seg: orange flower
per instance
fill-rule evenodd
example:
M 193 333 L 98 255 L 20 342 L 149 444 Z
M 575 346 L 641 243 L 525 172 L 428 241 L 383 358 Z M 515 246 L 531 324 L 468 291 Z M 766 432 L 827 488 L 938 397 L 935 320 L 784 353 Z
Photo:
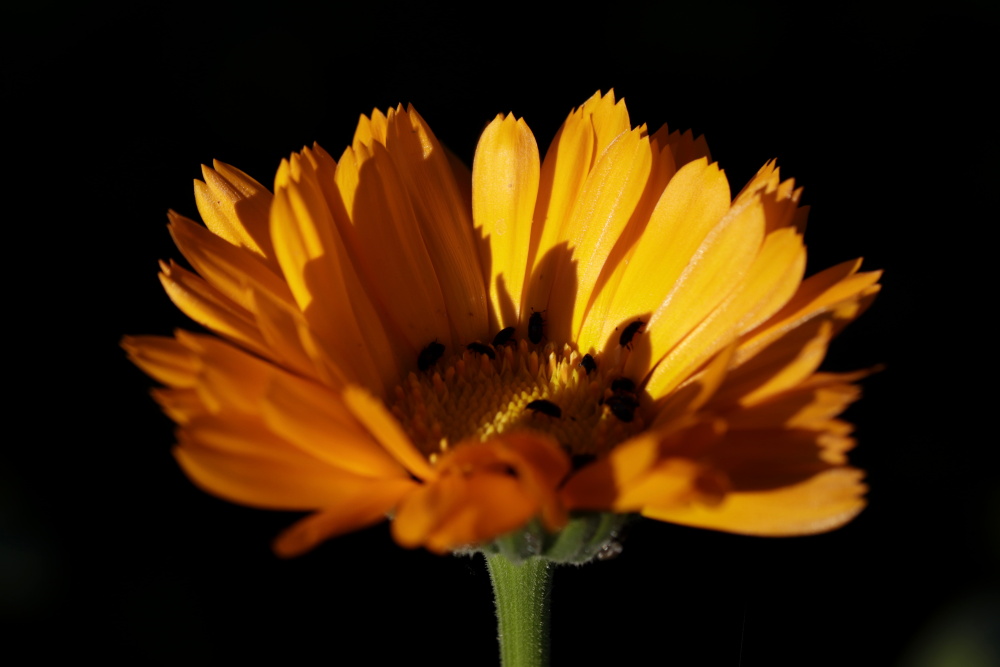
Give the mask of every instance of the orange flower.
M 592 512 L 628 514 L 746 534 L 791 535 L 827 531 L 849 521 L 863 507 L 861 472 L 846 466 L 851 427 L 836 417 L 858 396 L 857 374 L 817 373 L 830 339 L 872 302 L 879 273 L 858 273 L 860 260 L 839 265 L 803 280 L 805 210 L 798 207 L 800 191 L 769 162 L 732 201 L 726 176 L 709 158 L 705 142 L 686 133 L 632 128 L 624 103 L 597 93 L 567 118 L 543 161 L 525 121 L 498 115 L 480 138 L 471 173 L 447 153 L 412 107 L 362 117 L 353 142 L 337 162 L 317 145 L 281 162 L 272 193 L 244 173 L 218 162 L 194 188 L 204 227 L 171 211 L 170 233 L 194 271 L 162 262 L 161 282 L 178 308 L 217 334 L 127 338 L 123 343 L 134 362 L 165 386 L 153 394 L 178 425 L 177 459 L 195 484 L 234 502 L 268 508 L 314 511 L 276 540 L 282 555 L 300 554 L 324 539 L 392 517 L 396 541 L 440 552 L 488 543 L 530 523 L 553 535 L 575 518 Z

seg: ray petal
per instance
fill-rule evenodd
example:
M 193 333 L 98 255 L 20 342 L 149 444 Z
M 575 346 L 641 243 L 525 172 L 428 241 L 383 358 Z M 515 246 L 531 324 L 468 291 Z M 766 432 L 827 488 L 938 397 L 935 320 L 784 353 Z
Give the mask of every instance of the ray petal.
M 621 493 L 643 475 L 655 466 L 659 459 L 659 441 L 652 433 L 645 433 L 616 447 L 608 457 L 601 459 L 579 471 L 571 477 L 561 491 L 561 498 L 568 508 L 573 509 L 605 510 L 610 508 Z
M 556 253 L 565 252 L 566 248 L 555 250 L 562 239 L 562 229 L 581 191 L 592 166 L 592 156 L 596 139 L 589 117 L 582 108 L 571 112 L 548 149 L 541 167 L 540 181 L 529 255 L 531 273 L 525 287 L 525 301 L 530 304 L 548 304 L 554 275 L 554 268 L 558 258 Z
M 727 421 L 733 429 L 780 428 L 830 429 L 833 418 L 842 413 L 848 405 L 859 398 L 860 390 L 858 386 L 837 381 L 838 375 L 824 381 L 807 382 L 794 389 L 773 397 L 752 407 L 736 410 L 726 416 Z M 825 374 L 816 374 L 813 378 L 821 377 Z
M 517 528 L 531 517 L 537 506 L 525 493 L 516 480 L 508 475 L 481 472 L 470 476 L 459 474 L 447 475 L 403 499 L 393 523 L 393 535 L 400 544 L 407 547 L 423 545 L 429 549 L 441 553 L 462 546 L 475 544 Z
M 445 151 L 423 118 L 410 106 L 404 112 L 401 107 L 389 116 L 386 143 L 390 155 L 410 196 L 421 233 L 440 283 L 456 339 L 461 343 L 486 338 L 489 332 L 486 287 L 474 240 L 470 211 Z
M 396 477 L 409 478 L 405 470 L 390 453 L 381 447 L 362 425 L 357 422 L 341 396 L 317 384 L 302 381 L 295 377 L 274 375 L 263 395 L 261 414 L 265 422 L 273 432 L 307 451 L 317 458 L 359 475 L 384 478 Z
M 794 329 L 744 364 L 740 365 L 731 372 L 725 383 L 713 400 L 714 405 L 737 404 L 745 406 L 753 405 L 771 396 L 798 386 L 817 369 L 824 358 L 832 335 L 832 325 L 829 318 L 815 318 L 807 324 Z
M 402 497 L 415 489 L 417 485 L 411 481 L 393 479 L 371 484 L 363 493 L 344 498 L 335 508 L 323 510 L 301 520 L 285 531 L 275 540 L 273 547 L 278 556 L 289 558 L 300 555 L 313 548 L 322 541 L 378 523 L 386 519 L 387 512 L 397 505 Z
M 254 309 L 257 326 L 268 346 L 279 355 L 283 366 L 296 373 L 306 377 L 319 379 L 327 385 L 336 388 L 341 388 L 348 382 L 345 372 L 330 359 L 323 351 L 312 332 L 304 315 L 295 305 L 271 298 L 267 293 L 253 290 Z
M 647 390 L 653 398 L 667 395 L 684 378 L 692 374 L 712 355 L 735 340 L 745 331 L 772 314 L 791 297 L 799 283 L 805 266 L 805 251 L 796 228 L 783 228 L 768 236 L 742 281 L 735 288 L 694 330 L 660 361 L 647 386 Z
M 210 231 L 233 244 L 245 248 L 262 260 L 275 272 L 281 271 L 275 261 L 269 230 L 269 213 L 272 195 L 265 187 L 239 169 L 218 161 L 213 162 L 214 170 L 203 165 L 202 170 L 204 182 L 195 181 L 195 195 L 199 213 Z
M 292 295 L 286 283 L 280 274 L 276 274 L 247 249 L 234 246 L 196 223 L 171 211 L 168 215 L 169 221 L 168 230 L 181 252 L 203 279 L 227 299 L 248 311 L 251 306 L 251 299 L 248 293 L 248 286 L 252 285 L 257 289 L 269 292 L 277 299 L 292 301 Z
M 537 503 L 525 491 L 518 481 L 505 475 L 482 474 L 464 481 L 464 489 L 455 494 L 454 511 L 446 512 L 444 520 L 439 522 L 427 537 L 426 548 L 439 553 L 444 553 L 466 545 L 475 545 L 512 531 L 525 524 L 538 509 Z
M 822 533 L 838 528 L 852 519 L 863 509 L 866 486 L 861 482 L 863 472 L 849 468 L 837 468 L 826 471 L 793 486 L 766 490 L 728 493 L 721 504 L 714 507 L 696 503 L 683 507 L 647 507 L 642 512 L 644 516 L 674 523 L 741 534 L 764 536 L 786 536 Z
M 191 388 L 195 386 L 198 373 L 201 367 L 201 363 L 196 354 L 174 338 L 155 336 L 126 336 L 121 343 L 128 355 L 129 359 L 157 381 L 172 387 L 183 388 Z
M 526 273 L 533 218 L 539 183 L 539 153 L 534 137 L 523 119 L 516 120 L 513 115 L 500 116 L 494 119 L 483 133 L 478 144 L 472 170 L 472 208 L 475 227 L 488 243 L 483 246 L 481 260 L 489 293 L 491 330 L 516 325 L 523 309 L 521 298 Z
M 451 338 L 444 295 L 409 197 L 391 156 L 382 144 L 375 142 L 368 148 L 370 154 L 367 159 L 358 162 L 357 188 L 353 195 L 353 205 L 348 211 L 353 225 L 354 261 L 363 277 L 366 288 L 378 304 L 381 316 L 415 353 L 435 340 L 450 346 Z M 349 168 L 350 163 L 342 160 L 337 172 Z
M 272 353 L 257 327 L 252 313 L 230 300 L 200 277 L 184 269 L 172 261 L 168 264 L 161 262 L 160 281 L 171 300 L 178 308 L 193 320 L 240 345 L 264 357 L 270 356 Z
M 752 356 L 794 327 L 801 326 L 811 319 L 826 313 L 834 313 L 834 335 L 850 320 L 859 316 L 879 291 L 880 285 L 876 284 L 881 276 L 881 271 L 857 273 L 861 263 L 860 259 L 842 263 L 812 276 L 803 281 L 794 295 L 780 310 L 744 337 L 737 352 L 738 364 Z
M 292 174 L 275 180 L 287 181 L 287 186 L 277 187 L 272 213 L 272 233 L 277 257 L 289 279 L 289 286 L 312 331 L 331 358 L 356 382 L 377 387 L 384 396 L 398 376 L 397 355 L 399 351 L 390 344 L 384 332 L 384 326 L 353 268 L 322 196 L 308 180 L 299 181 Z M 293 163 L 285 162 L 285 171 L 294 172 Z
M 617 343 L 617 329 L 639 316 L 654 312 L 674 290 L 677 282 L 710 232 L 730 209 L 729 183 L 716 165 L 700 160 L 687 165 L 676 173 L 663 191 L 639 242 L 628 259 L 617 268 L 621 278 L 617 283 L 609 282 L 605 289 L 605 299 L 589 313 L 580 334 L 579 345 L 582 350 L 601 350 Z M 666 352 L 653 348 L 653 354 Z
M 551 293 L 547 305 L 553 338 L 567 340 L 576 339 L 605 263 L 644 194 L 652 168 L 653 158 L 648 138 L 638 129 L 622 134 L 610 145 L 594 166 L 576 202 L 560 240 L 566 243 L 569 252 L 563 254 L 556 266 Z
M 744 206 L 732 209 L 711 231 L 697 250 L 662 303 L 649 317 L 644 334 L 635 345 L 635 351 L 628 358 L 625 368 L 629 376 L 642 377 L 651 364 L 658 363 L 647 382 L 647 391 L 655 398 L 666 394 L 688 375 L 692 374 L 707 356 L 699 356 L 704 352 L 713 353 L 730 343 L 713 328 L 701 335 L 696 330 L 734 291 L 740 289 L 751 270 L 760 251 L 765 223 L 763 205 L 756 199 Z M 686 339 L 688 349 L 684 350 L 685 363 L 668 363 L 667 355 L 681 356 L 673 348 Z
M 174 455 L 188 476 L 199 486 L 213 494 L 234 502 L 267 509 L 306 510 L 335 506 L 349 498 L 367 495 L 371 490 L 386 487 L 386 480 L 356 475 L 334 467 L 321 465 L 314 459 L 306 457 L 293 457 L 287 450 L 274 453 L 263 451 L 253 454 L 229 451 L 222 448 L 181 441 L 181 445 L 175 448 Z M 191 437 L 213 439 L 213 434 L 200 432 Z
M 359 422 L 363 424 L 384 449 L 393 455 L 397 461 L 418 478 L 425 480 L 435 479 L 436 473 L 425 457 L 416 448 L 395 419 L 382 403 L 360 387 L 351 386 L 346 388 L 344 392 L 345 403 Z

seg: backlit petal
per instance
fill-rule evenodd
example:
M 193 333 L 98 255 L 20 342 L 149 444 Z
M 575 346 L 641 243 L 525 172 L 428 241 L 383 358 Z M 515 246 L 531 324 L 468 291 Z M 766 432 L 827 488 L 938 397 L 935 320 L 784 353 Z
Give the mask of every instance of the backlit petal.
M 265 262 L 275 272 L 279 271 L 274 255 L 269 229 L 269 213 L 272 195 L 265 187 L 243 172 L 227 164 L 215 160 L 213 169 L 202 166 L 204 182 L 195 181 L 195 194 L 199 212 L 208 229 L 218 236 L 237 246 L 245 248 Z
M 472 197 L 473 221 L 482 238 L 480 256 L 488 288 L 491 307 L 490 323 L 493 330 L 516 325 L 520 318 L 527 318 L 521 299 L 527 264 L 533 217 L 539 182 L 539 155 L 534 137 L 523 120 L 516 120 L 513 115 L 499 116 L 486 128 L 478 144 L 472 172 Z
M 580 347 L 586 350 L 600 350 L 617 345 L 621 328 L 639 316 L 651 314 L 663 304 L 665 296 L 671 293 L 685 269 L 709 234 L 729 209 L 729 187 L 724 175 L 716 166 L 698 161 L 686 166 L 675 174 L 662 193 L 647 225 L 642 243 L 637 244 L 627 262 L 618 267 L 621 277 L 617 285 L 611 284 L 606 288 L 607 296 L 588 316 L 580 335 Z

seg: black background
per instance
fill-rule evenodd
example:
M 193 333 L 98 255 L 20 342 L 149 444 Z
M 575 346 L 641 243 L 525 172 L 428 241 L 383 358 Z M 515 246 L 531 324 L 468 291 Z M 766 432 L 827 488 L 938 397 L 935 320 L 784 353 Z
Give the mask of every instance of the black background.
M 996 108 L 996 13 L 992 2 L 953 2 L 936 8 L 832 5 L 828 12 L 764 2 L 644 7 L 609 4 L 592 14 L 576 5 L 551 14 L 512 5 L 491 6 L 489 19 L 428 4 L 398 8 L 370 3 L 349 11 L 153 4 L 125 11 L 40 5 L 13 10 L 4 29 L 6 101 L 8 429 L 0 460 L 0 608 L 14 644 L 31 650 L 23 665 L 58 656 L 95 657 L 107 665 L 326 664 L 425 662 L 443 665 L 496 664 L 495 630 L 487 576 L 482 561 L 403 550 L 392 543 L 385 525 L 337 539 L 294 561 L 274 558 L 268 543 L 297 516 L 235 507 L 194 489 L 171 458 L 172 426 L 147 396 L 152 382 L 129 364 L 117 344 L 123 334 L 163 334 L 192 325 L 168 302 L 157 281 L 157 259 L 179 257 L 165 229 L 167 208 L 196 217 L 191 184 L 200 164 L 221 158 L 269 184 L 280 158 L 316 140 L 336 156 L 349 143 L 359 114 L 411 101 L 446 145 L 470 163 L 480 130 L 500 111 L 525 117 L 543 151 L 569 110 L 600 89 L 625 96 L 633 123 L 663 124 L 704 134 L 735 191 L 770 157 L 807 189 L 809 272 L 863 254 L 866 268 L 885 268 L 884 291 L 873 308 L 834 343 L 825 368 L 844 371 L 886 363 L 886 370 L 864 382 L 866 397 L 848 411 L 861 444 L 851 458 L 868 472 L 870 506 L 854 523 L 829 535 L 783 540 L 752 539 L 649 522 L 635 526 L 617 560 L 557 571 L 553 607 L 553 664 L 786 665 L 928 665 L 948 627 L 981 638 L 996 617 L 1000 511 L 995 467 L 995 346 Z

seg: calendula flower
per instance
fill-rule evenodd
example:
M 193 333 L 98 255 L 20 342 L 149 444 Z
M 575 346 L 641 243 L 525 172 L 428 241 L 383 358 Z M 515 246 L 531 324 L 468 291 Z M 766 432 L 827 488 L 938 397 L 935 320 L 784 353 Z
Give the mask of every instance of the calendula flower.
M 846 262 L 805 279 L 804 211 L 799 190 L 769 162 L 735 197 L 701 137 L 632 125 L 624 104 L 611 94 L 594 96 L 569 115 L 543 159 L 525 120 L 499 115 L 483 132 L 470 171 L 446 151 L 412 107 L 362 117 L 350 147 L 336 160 L 317 145 L 282 161 L 271 192 L 240 170 L 217 162 L 194 187 L 203 226 L 171 211 L 169 230 L 193 270 L 162 262 L 161 281 L 175 305 L 215 335 L 177 332 L 174 337 L 128 337 L 124 344 L 134 362 L 164 385 L 154 396 L 178 425 L 175 456 L 191 480 L 213 494 L 254 507 L 313 511 L 276 540 L 278 554 L 297 555 L 325 539 L 392 517 L 392 532 L 399 544 L 442 552 L 491 544 L 565 560 L 588 558 L 608 544 L 618 516 L 636 514 L 676 523 L 754 535 L 797 535 L 827 531 L 848 522 L 864 506 L 862 472 L 847 466 L 851 426 L 837 417 L 858 395 L 857 374 L 817 372 L 831 338 L 866 308 L 878 291 L 878 272 L 859 273 L 860 260 Z

